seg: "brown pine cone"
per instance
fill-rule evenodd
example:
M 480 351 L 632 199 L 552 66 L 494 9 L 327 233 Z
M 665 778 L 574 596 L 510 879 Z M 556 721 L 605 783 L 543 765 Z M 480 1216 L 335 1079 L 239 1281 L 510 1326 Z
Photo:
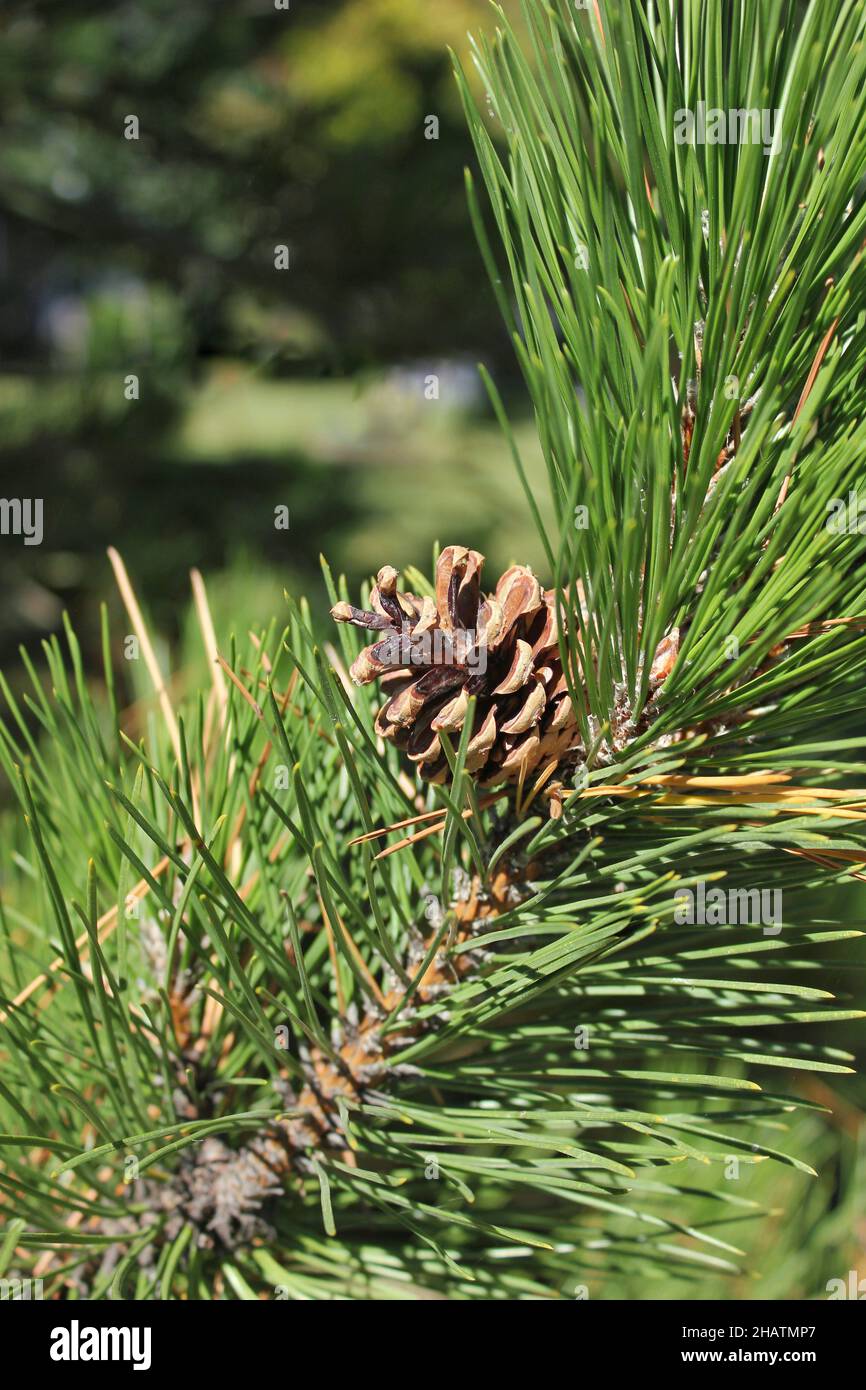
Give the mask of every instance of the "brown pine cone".
M 557 645 L 557 620 L 554 591 L 545 592 L 528 566 L 513 565 L 500 577 L 494 595 L 484 596 L 479 585 L 484 556 L 460 546 L 449 546 L 441 553 L 436 568 L 435 600 L 398 592 L 396 570 L 386 566 L 379 573 L 371 595 L 372 613 L 342 602 L 332 608 L 332 617 L 378 633 L 377 642 L 362 651 L 350 670 L 358 685 L 379 679 L 389 698 L 377 717 L 377 732 L 405 751 L 427 781 L 444 782 L 449 767 L 438 735 L 444 731 L 458 739 L 472 695 L 478 700 L 466 766 L 483 785 L 497 785 L 527 774 L 537 765 L 557 764 L 580 740 Z

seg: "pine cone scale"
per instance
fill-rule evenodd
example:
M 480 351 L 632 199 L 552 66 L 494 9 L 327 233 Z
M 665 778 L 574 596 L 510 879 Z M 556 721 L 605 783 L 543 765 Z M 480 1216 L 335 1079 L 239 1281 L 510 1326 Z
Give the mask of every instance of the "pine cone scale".
M 350 671 L 359 685 L 379 680 L 387 697 L 376 719 L 376 732 L 402 749 L 427 780 L 443 781 L 448 769 L 439 734 L 460 736 L 468 715 L 470 698 L 477 698 L 475 724 L 467 746 L 466 768 L 489 783 L 510 778 L 529 768 L 548 747 L 559 752 L 577 741 L 577 729 L 567 695 L 557 647 L 558 622 L 553 599 L 528 567 L 514 564 L 501 576 L 492 595 L 481 594 L 482 554 L 464 547 L 450 545 L 440 554 L 435 577 L 435 599 L 400 593 L 394 568 L 382 568 L 371 593 L 371 613 L 341 602 L 331 610 L 335 619 L 377 633 L 378 640 L 361 652 Z
M 435 599 L 398 591 L 396 569 L 383 567 L 371 592 L 371 613 L 341 601 L 332 610 L 333 618 L 376 633 L 378 639 L 362 651 L 350 669 L 359 685 L 379 680 L 386 698 L 374 723 L 378 735 L 404 751 L 426 781 L 443 782 L 450 771 L 439 735 L 461 736 L 473 696 L 477 701 L 474 726 L 467 746 L 466 767 L 486 787 L 527 777 L 534 768 L 573 767 L 584 748 L 559 649 L 561 610 L 568 611 L 572 596 L 544 590 L 529 566 L 513 565 L 498 579 L 493 595 L 481 594 L 482 554 L 462 546 L 450 546 L 441 552 L 436 568 Z M 663 684 L 678 657 L 679 633 L 675 628 L 658 643 L 650 674 L 651 695 Z M 610 748 L 623 747 L 634 728 L 626 699 L 610 715 Z M 588 620 L 589 606 L 581 584 L 573 591 L 583 624 Z

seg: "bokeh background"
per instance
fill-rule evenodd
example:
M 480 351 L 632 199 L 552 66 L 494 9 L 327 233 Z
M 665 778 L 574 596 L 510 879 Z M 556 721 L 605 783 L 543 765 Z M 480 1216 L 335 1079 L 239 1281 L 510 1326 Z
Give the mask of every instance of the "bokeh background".
M 204 660 L 189 617 L 189 567 L 203 571 L 220 637 L 283 613 L 282 589 L 307 594 L 320 620 L 325 609 L 319 552 L 356 585 L 383 563 L 428 565 L 434 541 L 468 543 L 488 554 L 491 570 L 518 559 L 542 566 L 541 549 L 475 367 L 483 359 L 498 381 L 544 511 L 545 490 L 534 428 L 472 234 L 462 179 L 472 155 L 451 74 L 448 47 L 466 53 L 466 33 L 491 19 L 487 0 L 292 0 L 284 10 L 272 0 L 4 0 L 0 62 L 0 497 L 43 497 L 46 533 L 40 547 L 0 538 L 0 664 L 14 691 L 27 684 L 18 644 L 34 653 L 70 611 L 90 671 L 100 669 L 99 602 L 108 601 L 117 635 L 126 631 L 105 550 L 119 548 L 155 631 L 176 691 L 195 685 Z M 605 1297 L 826 1298 L 826 1280 L 866 1268 L 863 1090 L 857 1078 L 802 1079 L 798 1095 L 817 1109 L 795 1120 L 795 1147 L 822 1175 L 816 1180 L 767 1164 L 745 1169 L 730 1191 L 774 1212 L 737 1230 L 752 1273 L 733 1280 L 704 1271 L 683 1284 L 636 1285 L 626 1269 Z M 862 1000 L 862 970 L 835 961 L 830 987 Z M 843 917 L 854 926 L 866 916 L 848 892 Z M 838 1046 L 857 1046 L 856 1029 L 847 1025 L 832 1034 Z M 274 508 L 289 508 L 289 530 L 274 526 Z M 288 269 L 274 266 L 278 246 L 288 248 Z
M 319 552 L 356 582 L 385 563 L 428 562 L 434 540 L 470 542 L 497 563 L 541 554 L 476 370 L 480 358 L 491 367 L 519 417 L 522 405 L 509 345 L 480 265 L 466 207 L 462 173 L 471 156 L 448 56 L 487 15 L 487 0 L 294 0 L 283 10 L 272 0 L 152 0 L 118 4 L 9 0 L 0 63 L 0 276 L 0 432 L 4 443 L 0 495 L 45 497 L 45 538 L 41 547 L 0 546 L 0 657 L 56 626 L 64 605 L 86 639 L 95 601 L 109 588 L 105 545 L 117 545 L 158 627 L 173 639 L 180 633 L 191 564 L 203 569 L 217 610 L 227 600 L 238 623 L 274 606 L 285 584 L 320 598 Z M 531 425 L 517 419 L 532 469 L 539 463 Z M 274 507 L 289 507 L 289 531 L 274 528 Z M 288 269 L 274 267 L 278 246 L 288 249 Z M 138 376 L 139 399 L 128 399 L 130 375 Z

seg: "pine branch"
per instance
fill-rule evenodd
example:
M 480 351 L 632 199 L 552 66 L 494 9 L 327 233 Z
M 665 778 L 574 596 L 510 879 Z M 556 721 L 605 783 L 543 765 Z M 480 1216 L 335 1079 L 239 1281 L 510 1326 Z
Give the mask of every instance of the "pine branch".
M 212 680 L 179 702 L 119 555 L 112 562 L 145 662 L 134 712 L 121 710 L 106 619 L 104 696 L 89 684 L 72 628 L 44 645 L 45 679 L 25 654 L 32 689 L 18 701 L 5 681 L 0 762 L 17 801 L 4 858 L 0 958 L 0 1202 L 15 1218 L 0 1263 L 44 1276 L 51 1297 L 552 1297 L 606 1294 L 626 1280 L 734 1277 L 745 1265 L 743 1233 L 785 1194 L 792 1232 L 813 1153 L 827 1157 L 823 1086 L 851 1070 L 852 1055 L 826 1025 L 862 1018 L 850 969 L 831 995 L 825 965 L 860 929 L 826 906 L 866 865 L 866 771 L 855 735 L 866 643 L 860 531 L 828 528 L 829 503 L 856 487 L 863 459 L 862 317 L 864 4 L 810 5 L 796 28 L 790 3 L 568 5 L 525 5 L 530 47 L 524 54 L 507 22 L 475 54 L 502 132 L 492 137 L 460 81 L 502 252 L 492 250 L 477 200 L 473 219 L 532 394 L 558 526 L 545 536 L 551 590 L 518 564 L 486 595 L 477 551 L 447 546 L 433 580 L 384 568 L 359 603 L 324 570 L 341 651 L 323 647 L 304 604 L 241 643 L 214 629 L 201 576 L 193 575 L 195 606 Z M 779 111 L 779 147 L 677 144 L 674 113 L 704 100 L 720 107 L 755 105 Z M 487 633 L 491 667 L 476 672 L 456 634 Z M 535 737 L 541 719 L 558 718 L 569 700 L 561 743 Z M 826 1179 L 803 1209 L 820 1226 Z M 743 1167 L 748 1197 L 726 1181 Z

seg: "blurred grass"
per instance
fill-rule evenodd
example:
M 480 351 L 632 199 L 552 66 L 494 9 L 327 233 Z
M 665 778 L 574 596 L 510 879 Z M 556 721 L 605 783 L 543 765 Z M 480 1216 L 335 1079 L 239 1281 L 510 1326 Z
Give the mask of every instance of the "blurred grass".
M 244 363 L 218 360 L 167 402 L 159 439 L 141 438 L 138 421 L 154 404 L 124 399 L 116 374 L 46 380 L 0 375 L 0 428 L 23 462 L 40 458 L 40 493 L 45 499 L 45 539 L 41 547 L 7 547 L 4 552 L 6 608 L 0 619 L 8 643 L 58 627 L 62 606 L 69 607 L 84 639 L 110 580 L 104 548 L 116 544 L 152 605 L 157 626 L 176 639 L 178 608 L 192 564 L 206 570 L 211 586 L 225 570 L 248 583 L 257 571 L 263 588 L 253 610 L 276 588 L 307 592 L 320 620 L 327 609 L 317 558 L 323 551 L 355 588 L 384 564 L 430 566 L 434 544 L 465 543 L 485 553 L 490 582 L 513 561 L 534 564 L 545 581 L 543 552 L 505 443 L 483 399 L 475 367 L 461 362 L 418 364 L 327 380 L 275 380 Z M 540 510 L 549 515 L 548 493 L 536 434 L 530 419 L 517 417 L 514 427 Z M 439 378 L 439 399 L 425 399 L 425 384 L 433 373 Z M 289 530 L 276 529 L 274 508 L 289 508 Z M 256 622 L 255 610 L 241 618 L 236 594 L 235 621 Z
M 339 538 L 330 559 L 354 580 L 375 572 L 383 563 L 423 563 L 435 541 L 465 543 L 481 549 L 488 557 L 489 575 L 518 559 L 543 569 L 543 551 L 496 422 L 467 409 L 424 398 L 426 369 L 409 369 L 399 375 L 376 373 L 355 382 L 290 383 L 267 381 L 237 365 L 222 364 L 192 398 L 178 436 L 178 457 L 185 462 L 222 460 L 229 464 L 238 453 L 274 457 L 290 447 L 327 471 L 321 485 L 348 490 L 360 518 L 351 533 Z M 543 514 L 550 511 L 538 439 L 530 420 L 517 423 L 517 438 Z M 292 480 L 287 476 L 286 503 L 291 509 Z M 443 371 L 439 390 L 447 390 L 448 373 Z

